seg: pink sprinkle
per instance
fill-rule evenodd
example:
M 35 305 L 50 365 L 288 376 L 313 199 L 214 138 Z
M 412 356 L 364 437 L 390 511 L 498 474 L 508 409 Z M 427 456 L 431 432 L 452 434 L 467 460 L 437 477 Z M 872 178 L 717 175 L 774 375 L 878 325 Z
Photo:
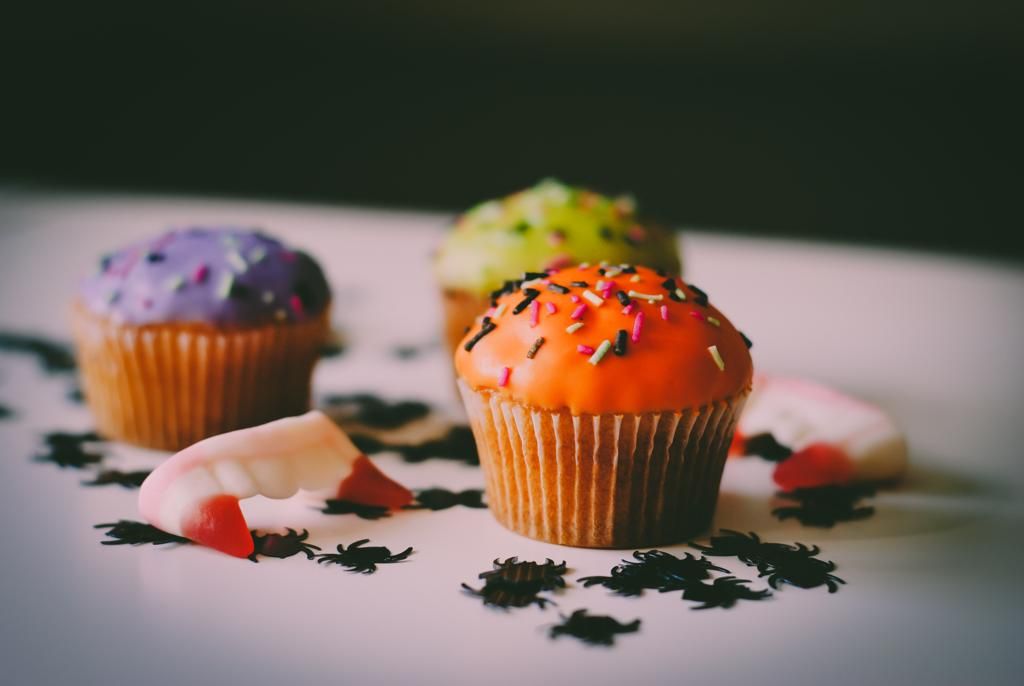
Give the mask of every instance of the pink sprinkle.
M 547 238 L 549 245 L 553 246 L 557 246 L 565 242 L 566 237 L 563 231 L 557 230 L 549 233 Z
M 280 253 L 282 259 L 287 262 L 294 262 L 296 258 L 296 254 L 291 251 L 285 250 Z
M 198 265 L 193 274 L 192 279 L 194 283 L 201 283 L 205 281 L 209 273 L 209 268 L 205 263 L 201 263 L 203 264 Z
M 575 294 L 571 294 L 570 298 L 573 303 L 579 303 L 581 299 L 580 298 L 579 296 Z
M 484 316 L 489 317 L 493 316 L 494 313 L 496 308 L 494 307 L 489 307 L 486 312 Z
M 629 315 L 633 312 L 634 308 L 634 304 L 632 301 L 621 310 L 623 315 Z
M 668 309 L 668 305 L 661 305 L 660 309 L 661 319 L 667 321 L 669 318 Z
M 689 311 L 690 316 L 691 316 L 703 322 L 704 318 L 703 314 L 698 311 L 694 310 Z
M 601 291 L 601 295 L 605 300 L 609 299 L 614 288 L 614 284 L 609 284 L 606 288 Z
M 557 308 L 553 302 L 548 301 L 544 304 L 548 313 L 553 314 L 557 312 Z
M 541 278 L 541 283 L 548 285 L 552 282 L 551 281 L 549 278 L 543 278 L 542 280 Z
M 595 349 L 589 345 L 579 344 L 577 347 L 577 351 L 582 354 L 589 355 L 594 353 Z
M 298 295 L 292 295 L 289 300 L 289 304 L 296 315 L 300 317 L 304 315 L 304 310 L 302 302 Z
M 576 320 L 580 319 L 583 315 L 587 308 L 586 304 L 581 303 L 573 311 L 570 316 L 571 319 Z
M 634 225 L 627 230 L 627 235 L 631 240 L 639 242 L 643 240 L 646 236 L 646 230 L 642 226 L 638 225 Z
M 504 387 L 508 384 L 511 372 L 510 368 L 506 366 L 502 370 L 499 376 L 498 383 L 499 387 Z
M 636 314 L 632 332 L 631 339 L 634 343 L 638 342 L 643 325 L 644 315 L 643 311 L 641 311 Z
M 530 314 L 530 328 L 535 327 L 539 322 L 540 303 L 535 300 L 532 300 L 529 306 Z
M 602 279 L 597 281 L 595 287 L 598 291 L 603 290 L 610 288 L 613 285 L 612 282 L 607 281 Z

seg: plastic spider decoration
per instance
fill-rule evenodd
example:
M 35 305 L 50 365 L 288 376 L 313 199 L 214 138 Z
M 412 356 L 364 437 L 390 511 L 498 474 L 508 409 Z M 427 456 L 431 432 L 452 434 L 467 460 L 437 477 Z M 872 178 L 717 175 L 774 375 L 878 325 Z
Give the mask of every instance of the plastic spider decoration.
M 347 549 L 342 544 L 336 545 L 337 553 L 320 554 L 316 556 L 318 563 L 338 564 L 345 567 L 350 571 L 360 573 L 370 574 L 377 571 L 377 565 L 397 563 L 403 561 L 413 552 L 413 548 L 409 547 L 397 554 L 392 554 L 388 548 L 380 546 L 363 547 L 370 539 L 362 539 L 351 544 Z
M 35 461 L 52 463 L 62 468 L 82 469 L 89 465 L 96 464 L 103 460 L 104 454 L 86 449 L 86 444 L 100 442 L 104 439 L 94 432 L 71 433 L 58 431 L 47 433 L 44 437 L 46 451 L 35 455 Z
M 810 548 L 798 543 L 794 545 L 761 541 L 757 534 L 751 532 L 747 534 L 723 528 L 722 535 L 710 537 L 710 545 L 703 545 L 692 542 L 688 544 L 709 556 L 731 556 L 736 557 L 748 565 L 754 566 L 771 559 L 788 554 L 802 555 L 810 557 L 819 553 L 820 549 L 816 546 Z
M 480 489 L 468 489 L 456 492 L 441 488 L 432 488 L 416 491 L 416 503 L 408 506 L 404 509 L 428 509 L 432 511 L 438 511 L 448 509 L 460 505 L 465 507 L 478 509 L 487 507 L 483 500 L 484 492 Z
M 738 600 L 760 601 L 771 596 L 771 592 L 766 589 L 755 591 L 745 586 L 751 581 L 729 576 L 723 576 L 715 579 L 712 583 L 700 582 L 691 582 L 685 585 L 682 599 L 702 603 L 691 609 L 700 610 L 714 608 L 722 608 L 727 609 L 733 607 Z M 663 589 L 667 591 L 680 589 Z
M 790 492 L 778 493 L 778 497 L 799 503 L 799 505 L 779 507 L 772 510 L 772 514 L 782 520 L 794 518 L 806 526 L 830 528 L 839 522 L 860 520 L 870 516 L 876 511 L 874 507 L 860 505 L 860 500 L 874 495 L 875 489 L 861 485 L 828 485 L 820 487 L 796 489 Z
M 748 455 L 754 455 L 771 462 L 780 462 L 788 458 L 793 453 L 792 449 L 779 443 L 771 433 L 761 433 L 746 438 L 743 443 L 743 452 Z
M 589 615 L 585 609 L 575 610 L 569 617 L 561 616 L 562 624 L 553 626 L 550 631 L 550 637 L 554 639 L 562 635 L 567 635 L 575 637 L 588 644 L 595 645 L 612 646 L 616 635 L 635 632 L 639 630 L 641 620 L 637 619 L 625 625 L 612 617 L 603 615 Z
M 108 529 L 104 534 L 114 540 L 101 541 L 101 545 L 140 545 L 191 544 L 189 539 L 165 532 L 147 523 L 129 520 L 120 520 L 115 523 L 96 524 L 93 528 L 100 529 Z
M 636 551 L 632 554 L 636 561 L 623 560 L 621 564 L 612 568 L 609 576 L 591 576 L 578 579 L 587 587 L 599 584 L 619 595 L 628 596 L 639 596 L 646 589 L 680 590 L 686 583 L 708 579 L 712 570 L 728 574 L 729 570 L 715 565 L 703 557 L 697 558 L 688 552 L 682 559 L 661 550 Z
M 254 562 L 258 562 L 258 556 L 272 557 L 282 559 L 302 553 L 310 560 L 315 559 L 315 551 L 321 551 L 319 547 L 305 542 L 309 535 L 308 530 L 304 529 L 301 534 L 288 527 L 286 534 L 271 533 L 262 535 L 254 530 L 250 532 L 254 545 L 254 552 L 247 558 Z
M 380 429 L 396 429 L 429 414 L 431 408 L 424 402 L 413 400 L 403 400 L 391 402 L 368 393 L 360 393 L 348 395 L 333 394 L 325 397 L 323 402 L 333 409 L 338 409 L 342 420 Z
M 779 584 L 783 583 L 805 589 L 815 588 L 823 585 L 827 587 L 830 593 L 835 593 L 839 588 L 839 584 L 846 584 L 844 580 L 832 574 L 837 566 L 831 561 L 827 561 L 812 557 L 794 555 L 783 560 L 779 560 L 770 564 L 766 562 L 758 566 L 760 576 L 767 576 L 767 581 L 773 589 L 779 589 Z
M 363 433 L 350 434 L 351 439 L 360 450 L 369 455 L 387 451 L 396 452 L 407 462 L 418 463 L 433 458 L 455 460 L 471 465 L 479 465 L 479 458 L 471 430 L 465 426 L 452 426 L 441 436 L 418 444 L 385 442 L 373 436 Z
M 466 592 L 483 599 L 484 604 L 502 608 L 521 607 L 536 604 L 542 608 L 552 600 L 539 596 L 539 592 L 554 590 L 565 587 L 564 575 L 567 570 L 566 562 L 556 564 L 549 558 L 542 565 L 532 561 L 520 562 L 517 557 L 511 557 L 502 562 L 500 558 L 493 561 L 493 569 L 480 573 L 477 577 L 485 581 L 483 589 L 474 589 L 463 582 L 462 587 Z
M 376 520 L 388 517 L 390 516 L 389 508 L 382 506 L 365 505 L 342 499 L 329 499 L 325 501 L 325 507 L 321 510 L 324 514 L 333 515 L 338 515 L 353 514 L 361 519 L 368 520 Z
M 95 475 L 92 481 L 83 481 L 82 484 L 87 486 L 118 485 L 130 489 L 139 488 L 144 480 L 149 476 L 150 471 L 136 471 L 126 472 L 118 470 L 102 470 Z
M 74 356 L 69 346 L 45 338 L 20 334 L 11 332 L 0 332 L 0 351 L 29 354 L 35 357 L 37 361 L 44 371 L 54 374 L 70 372 L 76 368 Z

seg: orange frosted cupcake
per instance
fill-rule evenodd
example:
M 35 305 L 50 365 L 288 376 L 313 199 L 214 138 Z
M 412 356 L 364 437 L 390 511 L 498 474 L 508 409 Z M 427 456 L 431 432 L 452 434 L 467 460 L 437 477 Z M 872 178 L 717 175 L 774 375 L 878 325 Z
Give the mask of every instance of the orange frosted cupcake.
M 631 547 L 676 542 L 707 527 L 713 514 L 727 451 L 753 376 L 748 341 L 709 301 L 701 289 L 642 266 L 579 266 L 512 282 L 481 322 L 469 332 L 454 355 L 458 381 L 479 450 L 491 511 L 507 528 L 546 542 L 592 547 Z

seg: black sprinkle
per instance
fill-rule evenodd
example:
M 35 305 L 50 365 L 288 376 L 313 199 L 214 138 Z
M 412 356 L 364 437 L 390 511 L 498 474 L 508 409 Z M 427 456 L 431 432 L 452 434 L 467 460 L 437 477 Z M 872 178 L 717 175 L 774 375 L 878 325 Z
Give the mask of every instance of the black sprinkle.
M 528 351 L 526 355 L 527 359 L 533 359 L 541 347 L 545 342 L 545 337 L 540 337 L 535 340 L 531 347 Z
M 793 453 L 790 448 L 777 442 L 772 433 L 761 433 L 749 437 L 744 440 L 743 445 L 744 453 L 750 455 L 755 455 L 772 462 L 780 462 L 788 458 Z
M 566 287 L 553 282 L 548 284 L 548 290 L 558 293 L 562 294 L 566 294 L 570 292 L 570 289 Z
M 88 486 L 117 485 L 131 489 L 140 487 L 142 483 L 149 475 L 150 471 L 136 471 L 126 472 L 118 470 L 102 470 L 96 474 L 93 480 L 82 482 L 82 484 Z
M 693 291 L 695 295 L 694 302 L 703 307 L 708 304 L 708 296 L 704 291 L 693 284 L 687 284 L 691 291 Z
M 10 332 L 0 332 L 0 351 L 33 355 L 44 370 L 49 373 L 63 373 L 73 371 L 75 367 L 75 359 L 69 346 L 65 344 L 39 337 Z
M 113 259 L 113 254 L 106 254 L 100 257 L 99 263 L 100 267 L 100 271 L 105 273 L 110 267 L 112 263 Z
M 671 292 L 672 292 L 677 288 L 677 284 L 674 278 L 669 278 L 664 281 L 661 284 L 662 287 Z
M 627 306 L 630 304 L 631 300 L 625 291 L 619 290 L 615 294 L 617 299 L 623 306 Z
M 636 267 L 632 265 L 625 265 L 621 267 L 622 272 L 628 274 L 633 274 L 637 273 Z
M 457 506 L 462 506 L 477 509 L 482 509 L 487 507 L 483 500 L 484 492 L 480 489 L 468 489 L 456 492 L 441 488 L 431 488 L 417 491 L 415 503 L 408 505 L 403 509 L 427 509 L 433 511 L 445 510 Z
M 657 268 L 654 270 L 657 275 L 661 277 L 665 277 L 668 275 L 667 274 L 664 269 L 659 268 Z
M 321 510 L 324 514 L 333 515 L 340 515 L 353 514 L 361 519 L 368 520 L 376 520 L 388 517 L 390 516 L 389 508 L 380 506 L 365 505 L 342 499 L 329 499 L 325 501 L 325 507 Z
M 547 278 L 548 274 L 545 272 L 525 272 L 523 276 L 523 281 L 530 281 Z
M 250 531 L 254 547 L 253 553 L 247 559 L 257 563 L 259 556 L 271 557 L 281 559 L 291 557 L 300 553 L 306 555 L 307 559 L 312 560 L 316 557 L 314 551 L 321 551 L 319 547 L 305 542 L 309 535 L 308 530 L 304 529 L 301 534 L 288 527 L 286 534 L 271 533 L 267 534 L 259 534 L 256 530 Z
M 520 313 L 528 307 L 532 301 L 538 297 L 540 293 L 539 290 L 532 288 L 526 288 L 523 292 L 525 296 L 512 310 L 513 314 L 516 315 Z
M 806 526 L 829 528 L 840 522 L 854 521 L 866 518 L 874 514 L 875 507 L 861 505 L 860 500 L 874 495 L 875 491 L 871 487 L 859 485 L 829 485 L 820 487 L 796 489 L 791 492 L 777 493 L 778 497 L 787 500 L 794 501 L 800 505 L 780 507 L 772 510 L 772 514 L 782 520 L 794 518 Z
M 628 335 L 625 329 L 617 331 L 613 351 L 616 355 L 621 356 L 625 355 L 627 350 Z
M 738 332 L 745 344 L 748 349 L 752 349 L 752 342 L 742 331 L 738 331 Z
M 164 261 L 165 257 L 164 253 L 158 252 L 148 252 L 145 257 L 146 261 L 150 263 L 158 263 Z
M 153 545 L 176 544 L 191 544 L 189 539 L 165 532 L 147 523 L 129 520 L 120 520 L 115 523 L 96 524 L 93 528 L 100 529 L 109 529 L 104 534 L 115 540 L 101 541 L 101 545 L 138 545 L 149 544 Z
M 590 615 L 584 608 L 573 612 L 569 617 L 561 616 L 562 624 L 553 626 L 550 631 L 550 637 L 554 639 L 562 635 L 568 635 L 579 639 L 585 643 L 592 645 L 613 646 L 616 634 L 632 633 L 638 631 L 642 621 L 637 619 L 627 624 L 623 624 L 610 616 L 602 615 Z
M 610 241 L 615 237 L 611 228 L 606 226 L 602 226 L 599 230 L 600 237 L 606 241 Z
M 571 285 L 575 287 L 585 288 L 589 287 L 589 286 L 588 282 L 584 281 L 573 281 L 572 280 Z
M 498 327 L 488 318 L 485 317 L 480 331 L 472 337 L 464 344 L 464 348 L 467 352 L 471 351 L 476 344 L 483 338 Z

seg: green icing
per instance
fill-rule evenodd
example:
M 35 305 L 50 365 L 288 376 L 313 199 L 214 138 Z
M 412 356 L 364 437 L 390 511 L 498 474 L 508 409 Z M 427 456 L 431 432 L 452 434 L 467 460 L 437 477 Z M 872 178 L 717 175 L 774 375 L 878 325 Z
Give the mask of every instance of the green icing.
M 673 233 L 657 227 L 638 225 L 633 201 L 629 198 L 612 199 L 581 188 L 574 188 L 552 180 L 546 180 L 521 192 L 477 205 L 461 216 L 447 236 L 436 257 L 435 268 L 438 279 L 445 288 L 469 291 L 483 295 L 500 287 L 505 280 L 521 277 L 524 271 L 541 271 L 561 259 L 567 263 L 598 262 L 641 264 L 675 273 L 680 271 L 677 246 Z

